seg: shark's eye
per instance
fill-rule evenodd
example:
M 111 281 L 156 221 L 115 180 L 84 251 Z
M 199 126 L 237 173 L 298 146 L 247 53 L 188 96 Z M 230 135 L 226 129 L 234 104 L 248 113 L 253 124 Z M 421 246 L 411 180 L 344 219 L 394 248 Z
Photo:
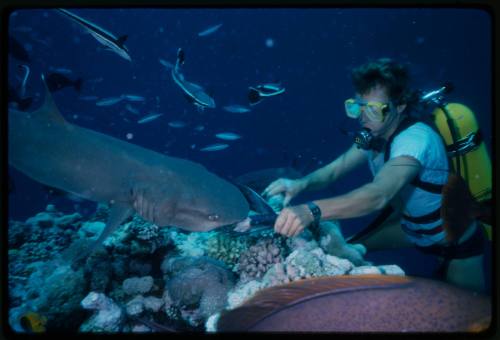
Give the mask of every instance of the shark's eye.
M 219 219 L 219 215 L 217 214 L 212 214 L 208 216 L 208 219 L 211 221 L 217 221 Z

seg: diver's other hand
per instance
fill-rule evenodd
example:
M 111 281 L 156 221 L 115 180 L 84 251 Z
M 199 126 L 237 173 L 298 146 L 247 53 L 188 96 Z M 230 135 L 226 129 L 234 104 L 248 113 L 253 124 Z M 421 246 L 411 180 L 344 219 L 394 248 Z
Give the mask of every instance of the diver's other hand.
M 296 236 L 302 232 L 305 228 L 311 224 L 314 220 L 309 208 L 307 205 L 297 205 L 299 206 L 288 207 L 283 209 L 280 213 L 275 223 L 274 228 L 275 232 L 283 235 L 288 237 L 292 237 Z
M 286 178 L 281 178 L 276 180 L 267 186 L 262 193 L 263 196 L 267 196 L 269 197 L 283 193 L 285 197 L 283 203 L 284 206 L 287 206 L 291 199 L 301 192 L 305 187 L 304 182 L 300 179 L 293 180 Z

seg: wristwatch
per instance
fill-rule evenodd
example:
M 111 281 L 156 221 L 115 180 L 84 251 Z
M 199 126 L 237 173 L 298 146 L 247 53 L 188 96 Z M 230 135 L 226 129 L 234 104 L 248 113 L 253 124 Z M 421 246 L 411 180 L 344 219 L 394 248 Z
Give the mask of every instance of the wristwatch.
M 308 208 L 309 208 L 314 220 L 312 224 L 316 227 L 320 225 L 319 224 L 321 217 L 321 211 L 319 207 L 316 204 L 311 201 L 307 203 Z

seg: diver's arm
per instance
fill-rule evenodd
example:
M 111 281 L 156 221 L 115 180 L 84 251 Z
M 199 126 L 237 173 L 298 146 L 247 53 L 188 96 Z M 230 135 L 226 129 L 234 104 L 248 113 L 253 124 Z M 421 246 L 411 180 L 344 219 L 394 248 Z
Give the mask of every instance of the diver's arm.
M 367 161 L 366 153 L 354 145 L 340 156 L 330 163 L 323 167 L 307 175 L 300 179 L 305 190 L 313 190 L 322 189 L 328 186 L 353 169 Z
M 421 167 L 420 163 L 414 158 L 405 156 L 401 156 L 390 160 L 383 166 L 372 182 L 365 185 L 346 194 L 332 198 L 314 201 L 320 207 L 322 214 L 322 219 L 328 220 L 333 219 L 342 219 L 358 217 L 371 213 L 382 208 L 387 205 L 400 190 L 417 176 Z

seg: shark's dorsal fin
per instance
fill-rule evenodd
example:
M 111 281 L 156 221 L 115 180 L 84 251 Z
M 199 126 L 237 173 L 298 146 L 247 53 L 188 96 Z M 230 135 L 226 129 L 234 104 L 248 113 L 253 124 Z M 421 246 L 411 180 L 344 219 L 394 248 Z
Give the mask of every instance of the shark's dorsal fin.
M 121 46 L 122 46 L 128 37 L 128 35 L 124 35 L 120 36 L 117 40 L 117 44 Z
M 49 119 L 59 123 L 67 123 L 67 122 L 58 109 L 54 101 L 50 91 L 45 81 L 45 77 L 42 73 L 42 82 L 45 89 L 45 93 L 44 102 L 40 108 L 34 112 L 34 116 L 43 116 Z

